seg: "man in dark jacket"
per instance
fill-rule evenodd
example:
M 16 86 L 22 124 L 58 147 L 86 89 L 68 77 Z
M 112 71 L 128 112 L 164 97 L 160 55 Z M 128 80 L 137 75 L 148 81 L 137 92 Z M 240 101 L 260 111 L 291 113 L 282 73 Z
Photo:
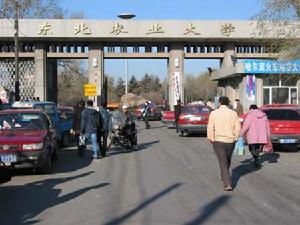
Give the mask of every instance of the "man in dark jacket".
M 99 118 L 99 114 L 93 107 L 93 101 L 88 99 L 87 103 L 87 107 L 83 110 L 82 115 L 80 130 L 80 134 L 85 134 L 85 137 L 92 143 L 93 157 L 94 159 L 98 159 L 99 157 L 98 155 L 99 147 L 97 139 L 97 132 L 99 128 L 100 124 L 99 123 L 100 119 Z
M 100 146 L 101 156 L 104 157 L 106 156 L 107 146 L 107 141 L 109 134 L 109 132 L 112 128 L 112 122 L 111 117 L 109 112 L 106 108 L 106 106 L 101 104 L 99 111 L 100 115 L 100 123 L 102 123 L 102 128 L 100 131 L 99 144 Z M 101 144 L 102 142 L 102 146 Z
M 177 101 L 177 105 L 174 105 L 175 117 L 175 121 L 176 131 L 178 134 L 178 123 L 179 117 L 181 113 L 181 107 L 182 109 L 181 101 L 179 98 Z

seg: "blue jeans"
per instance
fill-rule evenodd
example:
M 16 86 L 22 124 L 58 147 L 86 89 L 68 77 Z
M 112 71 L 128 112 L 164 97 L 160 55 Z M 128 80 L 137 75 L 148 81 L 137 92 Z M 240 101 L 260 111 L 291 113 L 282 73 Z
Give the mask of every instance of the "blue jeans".
M 85 136 L 87 140 L 91 142 L 92 146 L 93 156 L 93 158 L 98 158 L 99 147 L 97 139 L 97 134 L 95 133 L 86 133 Z

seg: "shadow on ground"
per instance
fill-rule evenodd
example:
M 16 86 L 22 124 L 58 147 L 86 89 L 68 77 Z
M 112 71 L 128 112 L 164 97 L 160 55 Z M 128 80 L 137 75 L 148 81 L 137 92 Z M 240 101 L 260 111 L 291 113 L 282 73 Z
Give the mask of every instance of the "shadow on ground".
M 192 134 L 184 135 L 184 137 L 198 137 L 207 138 L 207 133 L 190 133 Z
M 46 210 L 50 208 L 72 200 L 89 191 L 94 189 L 98 189 L 109 185 L 109 183 L 101 183 L 97 185 L 86 187 L 70 193 L 61 196 L 61 189 L 54 187 L 57 185 L 81 178 L 86 177 L 94 172 L 87 172 L 79 175 L 63 178 L 48 179 L 31 183 L 25 185 L 17 186 L 0 186 L 0 224 L 14 225 L 27 224 L 35 224 L 41 221 L 33 219 L 41 213 Z
M 199 215 L 190 221 L 184 224 L 185 225 L 198 225 L 203 224 L 211 217 L 215 214 L 216 214 L 218 210 L 226 204 L 230 198 L 230 196 L 224 195 L 221 196 L 205 205 L 200 211 Z
M 260 156 L 260 160 L 261 166 L 259 167 L 255 167 L 252 159 L 247 159 L 241 162 L 241 164 L 234 168 L 233 167 L 232 174 L 232 179 L 233 187 L 236 187 L 241 177 L 242 177 L 248 174 L 256 171 L 260 169 L 263 165 L 263 163 L 267 162 L 270 163 L 277 163 L 280 156 L 278 153 L 272 153 L 270 154 L 265 154 Z
M 89 150 L 87 150 L 83 158 L 79 157 L 77 150 L 77 147 L 69 147 L 67 148 L 60 149 L 60 150 L 57 161 L 52 161 L 52 170 L 51 174 L 60 173 L 67 173 L 82 169 L 83 168 L 87 167 L 91 164 L 92 160 L 92 152 Z M 12 169 L 11 171 L 11 175 L 14 176 L 30 176 L 34 174 L 35 174 L 35 170 L 32 168 L 24 169 Z
M 122 224 L 129 219 L 147 207 L 151 204 L 158 200 L 164 196 L 175 190 L 181 186 L 183 184 L 179 183 L 174 183 L 176 184 L 172 185 L 158 193 L 152 196 L 144 201 L 136 207 L 124 214 L 105 223 L 104 225 L 115 225 Z
M 153 145 L 160 142 L 158 141 L 160 140 L 155 140 L 157 141 L 154 141 L 138 144 L 138 146 L 136 150 L 127 149 L 122 147 L 117 146 L 113 146 L 110 150 L 110 151 L 107 152 L 107 156 L 111 156 L 115 155 L 124 154 L 135 152 L 138 152 L 147 149 Z

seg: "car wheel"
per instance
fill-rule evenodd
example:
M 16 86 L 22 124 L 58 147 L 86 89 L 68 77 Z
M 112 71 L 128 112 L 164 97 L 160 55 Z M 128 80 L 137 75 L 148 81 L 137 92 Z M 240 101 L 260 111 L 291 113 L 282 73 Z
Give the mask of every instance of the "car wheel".
M 48 174 L 52 172 L 52 165 L 51 154 L 49 153 L 46 161 L 42 167 L 37 168 L 37 172 L 40 174 Z
M 127 149 L 131 149 L 133 145 L 132 146 L 132 142 L 129 138 L 126 142 L 125 146 L 123 146 Z

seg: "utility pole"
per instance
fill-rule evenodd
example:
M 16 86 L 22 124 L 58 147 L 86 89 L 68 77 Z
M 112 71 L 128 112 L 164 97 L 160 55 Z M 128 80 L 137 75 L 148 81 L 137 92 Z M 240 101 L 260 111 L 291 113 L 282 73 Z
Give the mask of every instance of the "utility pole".
M 128 92 L 128 60 L 126 57 L 125 62 L 125 94 L 129 93 Z
M 14 43 L 15 61 L 15 101 L 20 101 L 20 92 L 19 73 L 19 45 L 18 41 L 19 29 L 19 4 L 17 0 L 15 0 L 15 16 L 14 27 L 15 31 L 14 38 Z

